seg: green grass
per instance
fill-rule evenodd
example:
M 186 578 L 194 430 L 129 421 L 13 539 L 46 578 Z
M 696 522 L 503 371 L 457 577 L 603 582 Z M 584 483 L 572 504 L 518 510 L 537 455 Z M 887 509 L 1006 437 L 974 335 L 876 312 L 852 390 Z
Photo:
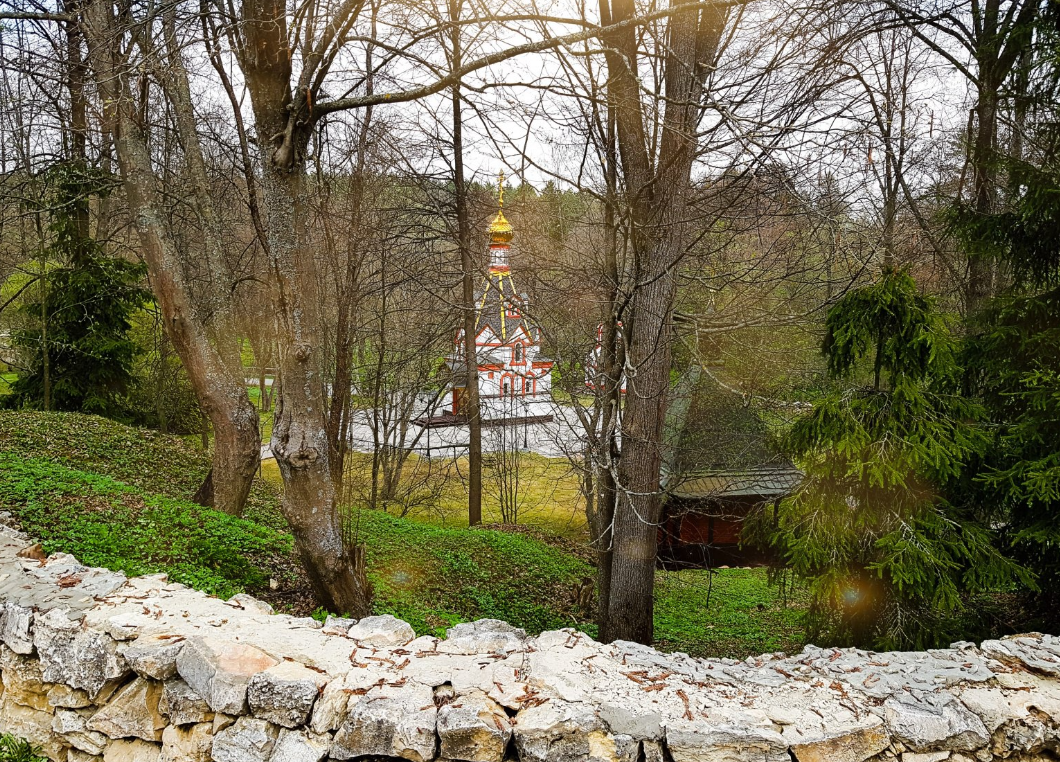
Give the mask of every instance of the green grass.
M 176 580 L 224 597 L 244 589 L 286 606 L 269 597 L 268 578 L 281 580 L 281 591 L 306 586 L 293 561 L 292 540 L 278 511 L 279 489 L 266 481 L 258 482 L 246 519 L 237 519 L 187 502 L 210 466 L 206 454 L 176 437 L 127 427 L 97 417 L 73 414 L 0 411 L 0 509 L 11 511 L 28 533 L 42 540 L 47 550 L 73 553 L 84 562 L 136 574 L 164 571 Z M 357 514 L 359 539 L 365 543 L 376 613 L 391 613 L 410 622 L 419 634 L 438 633 L 455 623 L 485 617 L 503 619 L 532 633 L 570 625 L 595 635 L 590 612 L 579 609 L 575 593 L 593 576 L 594 568 L 568 551 L 577 541 L 480 529 L 468 530 L 455 515 L 446 523 L 397 518 L 380 511 L 360 510 Z M 799 619 L 806 602 L 797 592 L 788 603 L 780 600 L 761 570 L 730 569 L 717 571 L 708 597 L 709 573 L 702 571 L 656 573 L 656 634 L 658 647 L 703 656 L 739 657 L 775 650 L 798 650 L 803 643 Z M 540 463 L 542 483 L 556 476 Z
M 162 434 L 154 430 L 126 426 L 102 417 L 75 413 L 0 410 L 0 452 L 15 453 L 23 457 L 44 459 L 59 465 L 108 477 L 148 492 L 183 500 L 190 499 L 202 483 L 210 469 L 210 456 L 194 443 L 198 437 L 185 438 Z M 252 488 L 245 514 L 247 518 L 280 529 L 287 527 L 279 511 L 279 499 L 275 489 L 258 478 Z
M 28 741 L 6 733 L 0 736 L 0 762 L 47 762 L 47 758 L 34 746 Z
M 42 542 L 46 552 L 67 551 L 86 564 L 122 571 L 131 576 L 165 571 L 170 579 L 225 598 L 243 590 L 266 587 L 270 576 L 292 552 L 291 536 L 248 520 L 236 518 L 188 502 L 151 494 L 104 476 L 68 468 L 46 460 L 0 453 L 0 509 L 11 511 L 25 531 Z
M 792 652 L 801 650 L 805 640 L 801 618 L 809 599 L 804 590 L 798 589 L 785 602 L 768 582 L 765 568 L 751 569 L 725 569 L 714 571 L 712 585 L 709 579 L 712 572 L 701 570 L 656 573 L 655 627 L 658 647 L 666 651 L 682 651 L 697 656 L 721 655 L 736 658 L 776 651 Z

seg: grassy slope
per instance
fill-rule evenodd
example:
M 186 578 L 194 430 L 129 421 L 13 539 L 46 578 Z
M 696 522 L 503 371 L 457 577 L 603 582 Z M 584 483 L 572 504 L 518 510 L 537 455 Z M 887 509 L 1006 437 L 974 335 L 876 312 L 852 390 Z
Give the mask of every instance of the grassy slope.
M 276 490 L 267 483 L 256 484 L 245 522 L 186 502 L 208 469 L 207 455 L 178 438 L 126 427 L 94 416 L 0 411 L 0 508 L 10 511 L 51 550 L 72 552 L 86 562 L 138 573 L 166 570 L 173 578 L 223 596 L 244 588 L 269 599 L 268 578 L 279 579 L 282 588 L 304 584 L 290 558 L 291 539 L 282 527 Z M 359 533 L 366 545 L 377 613 L 392 613 L 409 621 L 420 633 L 437 632 L 454 622 L 482 617 L 502 618 L 532 632 L 569 625 L 594 632 L 575 604 L 575 591 L 594 572 L 590 566 L 572 555 L 532 537 L 488 530 L 470 530 L 395 518 L 379 512 L 361 511 Z M 801 643 L 800 607 L 785 607 L 765 582 L 763 570 L 726 570 L 715 574 L 708 606 L 707 572 L 658 573 L 656 633 L 659 647 L 702 655 L 744 656 L 765 651 L 798 649 Z

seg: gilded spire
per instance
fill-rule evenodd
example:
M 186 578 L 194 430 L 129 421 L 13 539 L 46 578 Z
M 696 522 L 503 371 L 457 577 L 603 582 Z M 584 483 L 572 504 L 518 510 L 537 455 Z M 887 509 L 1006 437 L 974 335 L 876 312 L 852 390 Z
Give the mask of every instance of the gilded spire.
M 490 241 L 491 245 L 508 245 L 511 241 L 514 235 L 512 226 L 505 217 L 503 213 L 504 195 L 504 174 L 502 170 L 498 177 L 498 213 L 492 221 L 489 227 Z

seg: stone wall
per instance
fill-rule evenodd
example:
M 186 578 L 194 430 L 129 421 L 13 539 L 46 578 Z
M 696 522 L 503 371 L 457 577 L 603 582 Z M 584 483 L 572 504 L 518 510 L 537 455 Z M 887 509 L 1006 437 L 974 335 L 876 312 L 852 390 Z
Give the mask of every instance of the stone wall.
M 66 554 L 45 557 L 18 533 L 0 530 L 0 677 L 0 729 L 32 740 L 60 762 L 320 762 L 324 760 L 469 760 L 473 762 L 854 762 L 892 760 L 919 762 L 1053 759 L 1060 742 L 1060 639 L 1035 635 L 919 653 L 875 653 L 807 647 L 799 656 L 766 655 L 741 661 L 695 659 L 628 643 L 602 645 L 571 629 L 531 637 L 501 622 L 484 621 L 453 627 L 445 640 L 415 636 L 409 625 L 391 617 L 318 622 L 272 614 L 267 605 L 245 595 L 224 602 L 155 576 L 132 579 L 82 565 Z

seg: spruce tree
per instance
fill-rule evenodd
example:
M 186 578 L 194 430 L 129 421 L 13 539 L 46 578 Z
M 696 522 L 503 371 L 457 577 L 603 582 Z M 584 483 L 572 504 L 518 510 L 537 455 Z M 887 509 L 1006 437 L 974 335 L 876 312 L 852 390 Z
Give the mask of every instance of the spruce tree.
M 29 327 L 15 333 L 12 341 L 24 358 L 26 369 L 20 373 L 4 403 L 10 406 L 89 412 L 119 418 L 125 409 L 125 393 L 132 379 L 132 364 L 139 348 L 129 336 L 131 315 L 144 304 L 149 295 L 139 284 L 145 272 L 142 266 L 107 254 L 102 245 L 91 236 L 87 226 L 90 198 L 104 195 L 109 184 L 107 176 L 78 162 L 64 162 L 51 166 L 44 178 L 49 190 L 50 240 L 36 298 L 27 299 L 20 307 Z
M 887 268 L 876 283 L 852 291 L 829 311 L 823 347 L 829 374 L 842 389 L 822 398 L 810 414 L 795 422 L 786 439 L 787 447 L 807 474 L 802 487 L 756 528 L 776 549 L 790 571 L 808 581 L 813 596 L 808 620 L 810 637 L 835 643 L 880 648 L 930 646 L 950 641 L 943 621 L 961 608 L 964 594 L 1005 584 L 1017 576 L 1028 582 L 1030 577 L 996 550 L 991 533 L 970 511 L 947 499 L 959 481 L 966 463 L 982 454 L 988 442 L 977 422 L 982 412 L 959 393 L 958 343 L 932 299 L 920 293 L 909 273 Z

